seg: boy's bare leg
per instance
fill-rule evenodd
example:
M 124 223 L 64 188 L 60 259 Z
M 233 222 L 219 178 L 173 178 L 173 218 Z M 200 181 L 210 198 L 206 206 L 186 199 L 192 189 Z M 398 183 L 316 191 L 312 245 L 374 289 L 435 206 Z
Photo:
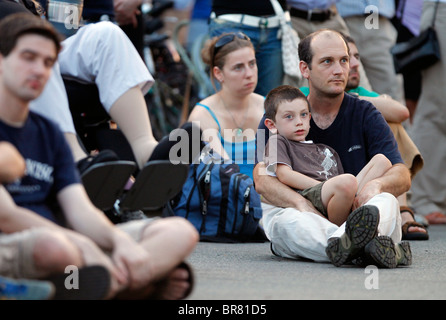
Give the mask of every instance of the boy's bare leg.
M 359 172 L 357 176 L 358 182 L 358 194 L 365 184 L 370 181 L 380 177 L 392 167 L 391 163 L 385 156 L 381 154 L 377 154 L 371 159 L 363 169 Z
M 339 226 L 346 221 L 347 218 L 351 211 L 357 188 L 357 180 L 353 175 L 347 174 L 343 174 L 327 180 L 323 185 L 321 192 L 322 201 L 327 210 L 329 220 Z

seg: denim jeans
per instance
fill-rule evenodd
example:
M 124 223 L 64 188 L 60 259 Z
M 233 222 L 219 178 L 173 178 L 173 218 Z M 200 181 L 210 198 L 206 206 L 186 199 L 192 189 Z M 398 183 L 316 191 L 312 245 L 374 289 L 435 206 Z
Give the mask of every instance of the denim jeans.
M 282 62 L 281 39 L 278 39 L 278 32 L 281 27 L 273 28 L 264 28 L 247 26 L 239 23 L 235 23 L 216 19 L 211 19 L 209 27 L 209 34 L 211 38 L 224 33 L 240 31 L 246 34 L 251 40 L 254 46 L 256 53 L 256 57 L 258 69 L 258 83 L 255 92 L 264 96 L 266 96 L 270 90 L 282 84 L 284 74 Z

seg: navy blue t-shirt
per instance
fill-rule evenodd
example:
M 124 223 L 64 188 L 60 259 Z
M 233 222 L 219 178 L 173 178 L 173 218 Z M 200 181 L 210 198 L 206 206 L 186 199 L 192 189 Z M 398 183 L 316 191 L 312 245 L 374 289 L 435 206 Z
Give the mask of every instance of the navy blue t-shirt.
M 310 130 L 306 140 L 312 140 L 316 143 L 323 143 L 335 149 L 339 155 L 345 172 L 350 173 L 356 176 L 375 154 L 382 153 L 390 160 L 392 164 L 404 163 L 399 152 L 397 143 L 391 130 L 381 113 L 368 101 L 359 99 L 348 94 L 344 94 L 344 98 L 337 116 L 333 123 L 327 129 L 320 129 L 311 118 L 310 123 Z M 269 135 L 269 131 L 264 124 L 264 116 L 258 128 L 258 135 L 260 129 L 265 130 L 265 144 Z M 259 141 L 257 146 L 259 150 L 256 155 L 263 157 L 263 147 Z
M 53 211 L 57 193 L 69 185 L 76 183 L 80 183 L 80 177 L 74 162 L 71 151 L 62 133 L 56 124 L 32 112 L 31 111 L 24 126 L 20 128 L 14 127 L 0 121 L 0 141 L 8 141 L 14 145 L 25 159 L 26 163 L 26 172 L 24 177 L 12 183 L 5 184 L 6 189 L 10 193 L 17 205 L 27 208 L 55 222 L 58 222 Z
M 113 20 L 114 16 L 113 0 L 84 0 L 83 11 L 82 15 L 85 20 L 98 21 L 102 15 L 108 15 Z

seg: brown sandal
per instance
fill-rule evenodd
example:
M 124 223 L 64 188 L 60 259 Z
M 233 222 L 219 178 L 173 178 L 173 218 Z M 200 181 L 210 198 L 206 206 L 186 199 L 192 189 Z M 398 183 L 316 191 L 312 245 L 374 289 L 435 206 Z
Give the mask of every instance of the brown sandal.
M 402 240 L 428 240 L 429 236 L 425 227 L 419 223 L 415 221 L 407 221 L 402 227 Z M 400 213 L 405 212 L 409 212 L 411 215 L 413 219 L 415 219 L 414 212 L 410 207 L 406 206 L 400 206 Z M 417 227 L 422 228 L 426 230 L 426 232 L 410 232 L 407 230 L 411 227 Z

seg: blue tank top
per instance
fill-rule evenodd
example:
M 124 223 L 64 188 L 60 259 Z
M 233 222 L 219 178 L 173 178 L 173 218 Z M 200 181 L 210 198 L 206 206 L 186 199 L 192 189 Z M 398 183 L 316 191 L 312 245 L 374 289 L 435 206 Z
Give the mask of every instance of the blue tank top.
M 221 133 L 221 127 L 217 118 L 214 112 L 207 106 L 197 102 L 197 105 L 205 108 L 211 115 L 216 122 L 219 129 L 218 133 L 222 144 L 224 148 L 227 153 L 231 158 L 234 163 L 238 164 L 240 168 L 240 172 L 245 174 L 252 178 L 252 172 L 254 167 L 255 161 L 255 153 L 256 149 L 255 144 L 256 140 L 254 139 L 248 141 L 238 142 L 225 141 Z

